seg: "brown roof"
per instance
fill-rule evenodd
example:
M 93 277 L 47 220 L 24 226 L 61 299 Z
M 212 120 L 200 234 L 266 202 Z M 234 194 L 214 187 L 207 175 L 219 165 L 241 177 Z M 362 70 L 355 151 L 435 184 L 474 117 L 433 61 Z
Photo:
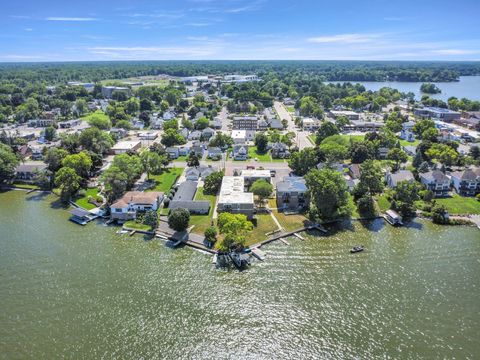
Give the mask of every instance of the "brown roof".
M 158 198 L 164 194 L 161 192 L 148 192 L 134 191 L 130 191 L 125 193 L 122 198 L 118 199 L 115 203 L 111 205 L 111 208 L 123 208 L 127 207 L 129 203 L 140 204 L 147 204 L 152 205 L 156 202 Z

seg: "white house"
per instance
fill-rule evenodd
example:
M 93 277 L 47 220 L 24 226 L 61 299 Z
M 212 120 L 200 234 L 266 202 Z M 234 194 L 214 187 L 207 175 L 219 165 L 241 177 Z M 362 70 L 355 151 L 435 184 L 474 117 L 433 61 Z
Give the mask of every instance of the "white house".
M 111 205 L 111 219 L 122 222 L 135 219 L 138 211 L 154 211 L 158 210 L 159 205 L 163 199 L 163 192 L 149 192 L 131 191 L 124 194 L 124 196 Z
M 115 155 L 125 153 L 128 151 L 138 151 L 141 147 L 141 142 L 139 141 L 122 141 L 117 143 L 111 148 L 111 152 Z

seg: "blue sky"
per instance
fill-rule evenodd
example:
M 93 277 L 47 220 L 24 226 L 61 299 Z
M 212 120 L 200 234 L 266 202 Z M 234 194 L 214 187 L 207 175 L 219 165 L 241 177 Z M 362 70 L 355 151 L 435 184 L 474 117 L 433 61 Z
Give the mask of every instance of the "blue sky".
M 0 0 L 0 61 L 168 60 L 173 59 L 308 59 L 371 60 L 480 60 L 480 0 L 437 1 L 339 0 L 326 1 L 318 0 L 210 0 L 128 1 L 122 0 L 72 1 L 33 0 L 13 1 Z

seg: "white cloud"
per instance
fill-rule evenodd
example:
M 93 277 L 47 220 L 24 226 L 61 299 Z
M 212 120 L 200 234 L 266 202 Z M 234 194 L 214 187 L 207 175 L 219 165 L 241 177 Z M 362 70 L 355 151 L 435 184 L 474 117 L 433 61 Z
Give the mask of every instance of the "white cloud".
M 314 37 L 307 39 L 308 42 L 315 43 L 362 43 L 371 42 L 372 40 L 380 38 L 383 35 L 379 34 L 365 34 L 354 33 L 350 34 L 341 34 L 326 36 Z
M 457 49 L 441 49 L 437 50 L 433 50 L 432 53 L 440 55 L 465 55 L 476 54 L 480 53 L 480 51 L 475 50 Z
M 57 21 L 76 22 L 96 21 L 98 20 L 97 18 L 85 17 L 48 17 L 44 19 L 48 21 Z
M 25 27 L 24 31 L 30 32 L 34 30 L 31 28 L 26 28 Z

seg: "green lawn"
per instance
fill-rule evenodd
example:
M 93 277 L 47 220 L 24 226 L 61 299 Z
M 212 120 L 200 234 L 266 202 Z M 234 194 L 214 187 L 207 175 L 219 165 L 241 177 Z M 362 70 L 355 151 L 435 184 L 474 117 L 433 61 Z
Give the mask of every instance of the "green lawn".
M 257 152 L 257 149 L 255 145 L 254 147 L 250 147 L 248 150 L 248 154 L 249 156 L 252 160 L 256 158 L 257 158 L 259 162 L 268 162 L 272 161 L 272 159 L 269 152 L 260 154 L 260 153 Z
M 377 202 L 377 204 L 381 212 L 385 212 L 386 210 L 390 209 L 390 203 L 387 199 L 386 195 L 382 194 L 376 198 Z
M 91 197 L 95 198 L 98 194 L 99 191 L 98 188 L 90 188 L 86 190 L 86 194 L 85 196 L 80 198 L 75 201 L 75 204 L 87 210 L 90 210 L 95 208 L 96 206 L 95 205 L 88 202 L 88 198 Z
M 150 175 L 150 179 L 155 182 L 155 187 L 146 191 L 154 191 L 167 192 L 175 183 L 178 178 L 183 172 L 183 168 L 167 168 L 162 174 L 158 175 Z
M 273 210 L 273 213 L 285 231 L 291 231 L 304 227 L 308 221 L 308 220 L 305 216 L 301 214 L 297 214 L 285 215 L 284 213 L 280 213 L 276 210 Z
M 40 189 L 40 187 L 36 185 L 32 184 L 30 184 L 19 182 L 15 182 L 11 184 L 14 187 L 22 189 L 27 189 L 31 190 L 36 189 Z
M 188 156 L 186 155 L 182 155 L 175 159 L 173 159 L 173 162 L 186 162 L 188 158 Z
M 248 246 L 257 243 L 266 239 L 267 238 L 266 233 L 268 233 L 277 230 L 278 228 L 276 224 L 271 217 L 270 214 L 256 214 L 257 222 L 257 226 L 253 228 L 252 232 L 247 235 L 246 243 L 245 246 Z
M 363 141 L 365 137 L 364 135 L 351 135 L 345 134 L 340 136 L 347 138 L 348 140 L 357 141 Z
M 453 194 L 451 198 L 439 198 L 435 199 L 437 203 L 445 205 L 448 211 L 451 215 L 462 214 L 480 214 L 480 201 L 478 201 L 473 197 L 462 197 L 457 194 Z
M 293 106 L 286 106 L 286 107 L 288 111 L 289 112 L 294 113 L 295 111 L 295 107 Z
M 137 230 L 146 231 L 152 231 L 152 230 L 151 226 L 138 223 L 134 221 L 126 221 L 123 226 L 126 228 L 129 228 Z
M 410 142 L 406 140 L 399 140 L 401 146 L 419 146 L 417 145 L 421 142 L 419 140 L 415 140 L 412 142 Z
M 190 220 L 190 226 L 195 225 L 192 231 L 194 233 L 203 235 L 205 231 L 211 224 L 216 198 L 216 196 L 212 195 L 207 195 L 203 193 L 203 187 L 198 187 L 195 197 L 195 200 L 205 200 L 210 201 L 210 210 L 208 215 L 191 215 Z
M 314 146 L 316 143 L 316 136 L 315 134 L 311 134 L 307 136 L 307 137 Z

